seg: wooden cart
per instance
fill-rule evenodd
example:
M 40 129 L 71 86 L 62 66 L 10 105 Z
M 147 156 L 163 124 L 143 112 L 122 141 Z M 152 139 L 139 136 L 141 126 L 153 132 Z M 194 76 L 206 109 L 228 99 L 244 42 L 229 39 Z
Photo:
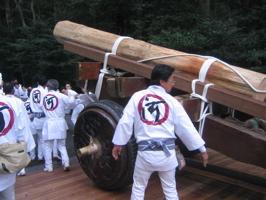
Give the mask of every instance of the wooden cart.
M 81 112 L 75 126 L 74 141 L 80 163 L 85 173 L 97 184 L 101 187 L 109 190 L 120 188 L 131 183 L 136 151 L 136 144 L 133 137 L 128 143 L 119 161 L 114 161 L 111 155 L 112 145 L 111 141 L 115 127 L 122 114 L 123 107 L 131 95 L 136 91 L 145 88 L 154 65 L 158 63 L 168 64 L 176 68 L 175 75 L 176 80 L 174 95 L 183 105 L 194 123 L 198 127 L 202 102 L 201 98 L 191 97 L 190 93 L 202 94 L 205 86 L 210 83 L 215 84 L 208 88 L 206 96 L 208 102 L 213 102 L 213 113 L 205 116 L 205 121 L 202 131 L 202 135 L 208 147 L 220 152 L 239 161 L 249 163 L 266 169 L 266 136 L 265 132 L 266 106 L 265 98 L 266 76 L 262 74 L 237 67 L 232 67 L 248 79 L 257 92 L 252 89 L 222 61 L 216 59 L 210 63 L 210 70 L 204 74 L 206 79 L 199 81 L 194 81 L 201 70 L 202 65 L 214 58 L 180 52 L 150 44 L 142 41 L 120 36 L 94 29 L 67 21 L 62 21 L 55 26 L 54 33 L 56 39 L 63 45 L 66 50 L 104 64 L 100 73 L 103 78 L 100 93 L 97 89 L 99 100 L 91 103 Z M 88 65 L 93 72 L 87 78 L 96 71 L 100 74 L 98 65 Z M 195 91 L 191 91 L 193 82 L 195 83 Z M 83 70 L 87 67 L 81 64 Z M 106 65 L 110 66 L 111 70 Z

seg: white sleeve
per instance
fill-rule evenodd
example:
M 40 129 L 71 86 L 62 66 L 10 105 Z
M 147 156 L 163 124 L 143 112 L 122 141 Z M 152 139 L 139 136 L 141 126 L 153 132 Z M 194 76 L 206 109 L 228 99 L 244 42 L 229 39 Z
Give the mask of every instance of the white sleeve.
M 199 150 L 202 154 L 202 152 L 206 152 L 206 149 L 204 145 L 203 146 L 199 148 Z
M 112 142 L 117 145 L 125 145 L 130 139 L 133 133 L 133 128 L 135 112 L 135 107 L 134 103 L 133 98 L 131 98 L 125 108 L 123 112 L 123 114 L 116 127 Z
M 43 109 L 43 104 L 44 98 L 48 92 L 44 89 L 43 89 L 41 93 L 40 102 L 38 106 L 42 111 Z
M 174 120 L 175 126 L 175 132 L 177 135 L 185 145 L 190 151 L 198 149 L 202 147 L 205 143 L 194 126 L 192 122 L 181 104 L 177 102 L 173 105 L 175 105 L 174 111 L 176 116 Z
M 19 141 L 24 140 L 26 143 L 27 141 L 27 150 L 28 152 L 35 148 L 35 142 L 31 132 L 30 125 L 30 120 L 29 120 L 27 112 L 25 107 L 21 100 L 20 99 L 19 105 L 20 103 L 19 109 L 20 107 L 19 112 L 17 117 L 18 123 L 17 121 L 18 126 L 16 127 L 18 128 L 17 133 L 17 138 Z
M 31 123 L 28 117 L 26 112 L 24 112 L 22 113 L 23 117 L 24 120 L 23 121 L 25 125 L 24 129 L 22 130 L 24 139 L 24 141 L 28 142 L 27 143 L 27 150 L 28 152 L 32 151 L 35 147 L 36 145 L 30 128 L 30 123 Z
M 26 113 L 26 110 L 20 99 L 18 99 L 17 101 L 18 107 L 17 105 L 16 118 L 17 122 L 16 123 L 16 134 L 17 140 L 21 141 L 26 139 L 24 137 L 25 124 L 25 120 L 23 111 L 25 110 Z
M 68 97 L 68 96 L 62 93 L 60 93 L 61 96 L 64 103 L 69 109 L 73 109 L 77 104 L 77 103 L 76 99 Z
M 78 104 L 73 110 L 71 117 L 71 120 L 74 125 L 75 125 L 76 122 L 80 112 L 85 108 L 83 104 Z

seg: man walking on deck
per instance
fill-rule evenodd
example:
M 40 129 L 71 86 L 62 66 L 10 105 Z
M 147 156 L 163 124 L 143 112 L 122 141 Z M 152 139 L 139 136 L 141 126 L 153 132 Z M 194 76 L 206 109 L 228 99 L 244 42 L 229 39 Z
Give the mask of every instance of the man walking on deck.
M 32 123 L 32 132 L 37 135 L 37 154 L 38 160 L 43 160 L 43 146 L 42 131 L 45 118 L 44 111 L 43 113 L 42 106 L 43 101 L 42 103 L 43 98 L 47 92 L 46 84 L 47 82 L 47 78 L 42 75 L 37 75 L 34 80 L 34 84 L 36 84 L 36 87 L 31 90 L 29 99 L 30 105 L 31 110 L 34 117 Z M 32 161 L 36 156 L 35 151 L 34 149 L 32 153 L 31 151 L 31 155 Z
M 27 152 L 31 151 L 35 146 L 35 143 L 30 130 L 28 116 L 22 100 L 14 96 L 14 88 L 13 84 L 9 83 L 4 83 L 3 88 L 5 95 L 0 95 L 0 144 L 8 143 L 10 144 L 14 144 L 20 141 L 25 141 L 27 144 Z M 5 174 L 0 172 L 0 200 L 15 200 L 15 191 L 16 173 L 7 173 Z
M 52 156 L 52 152 L 54 140 L 57 140 L 58 149 L 61 155 L 62 164 L 65 171 L 69 171 L 70 167 L 68 154 L 66 148 L 66 135 L 68 127 L 65 118 L 65 107 L 70 105 L 70 107 L 75 105 L 75 100 L 71 99 L 67 96 L 63 94 L 58 91 L 59 85 L 58 81 L 54 79 L 50 79 L 47 83 L 48 92 L 43 99 L 43 110 L 45 114 L 46 118 L 43 128 L 42 134 L 44 142 L 44 150 L 45 166 L 44 171 L 51 172 L 53 171 Z

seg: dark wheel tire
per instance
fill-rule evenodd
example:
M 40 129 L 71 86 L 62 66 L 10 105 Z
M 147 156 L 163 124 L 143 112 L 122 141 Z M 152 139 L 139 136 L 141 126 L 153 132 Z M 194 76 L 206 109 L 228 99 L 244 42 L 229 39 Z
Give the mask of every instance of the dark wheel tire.
M 103 100 L 91 103 L 80 113 L 74 129 L 74 146 L 76 150 L 88 145 L 91 139 L 96 140 L 101 144 L 101 151 L 100 155 L 90 155 L 79 158 L 80 165 L 89 178 L 91 178 L 96 185 L 107 190 L 113 190 L 120 189 L 129 185 L 132 183 L 133 171 L 136 157 L 137 147 L 135 140 L 132 138 L 123 149 L 119 160 L 115 161 L 112 156 L 112 150 L 113 146 L 112 141 L 114 131 L 118 122 L 122 115 L 123 107 L 114 102 L 107 100 Z

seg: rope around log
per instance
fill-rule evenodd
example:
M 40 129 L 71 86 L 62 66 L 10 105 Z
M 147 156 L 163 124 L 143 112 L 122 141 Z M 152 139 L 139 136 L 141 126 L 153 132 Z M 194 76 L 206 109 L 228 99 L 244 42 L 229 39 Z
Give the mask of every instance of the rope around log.
M 177 55 L 167 55 L 161 56 L 150 58 L 145 59 L 137 61 L 137 62 L 141 63 L 150 61 L 155 60 L 164 59 L 174 57 L 189 56 L 193 56 L 202 58 L 211 59 L 215 59 L 216 62 L 220 62 L 221 63 L 225 66 L 229 68 L 241 78 L 244 82 L 245 83 L 255 92 L 260 93 L 266 93 L 266 90 L 261 90 L 256 88 L 240 73 L 232 66 L 229 64 L 217 58 L 210 56 L 205 56 L 194 54 L 181 54 Z

